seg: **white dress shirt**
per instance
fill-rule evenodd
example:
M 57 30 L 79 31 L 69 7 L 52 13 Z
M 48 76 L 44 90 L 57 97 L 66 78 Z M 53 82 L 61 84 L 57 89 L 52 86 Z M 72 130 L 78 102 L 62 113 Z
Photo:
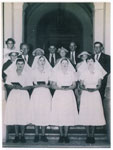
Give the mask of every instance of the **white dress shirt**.
M 75 51 L 72 52 L 71 50 L 70 54 L 70 58 L 72 61 L 72 56 L 74 58 L 74 62 L 72 63 L 76 64 L 75 55 Z
M 50 64 L 53 56 L 54 62 L 55 65 L 56 61 L 56 57 L 54 52 L 54 54 L 50 53 L 49 58 L 49 60 Z
M 27 62 L 28 62 L 28 55 L 25 55 L 25 58 L 24 55 L 22 55 L 22 58 Z M 25 59 L 26 59 L 27 60 L 25 60 Z
M 95 60 L 99 60 L 101 53 L 97 54 L 95 54 Z

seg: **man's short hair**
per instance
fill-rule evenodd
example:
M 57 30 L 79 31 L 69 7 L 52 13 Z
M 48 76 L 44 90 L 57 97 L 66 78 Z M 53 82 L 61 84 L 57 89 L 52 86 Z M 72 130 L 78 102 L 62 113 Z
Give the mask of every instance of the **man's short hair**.
M 25 45 L 29 48 L 30 48 L 29 44 L 25 43 L 21 43 L 20 45 L 20 49 L 22 49 L 22 46 Z
M 96 44 L 100 44 L 101 48 L 104 48 L 103 44 L 100 42 L 98 41 L 94 43 L 94 47 Z

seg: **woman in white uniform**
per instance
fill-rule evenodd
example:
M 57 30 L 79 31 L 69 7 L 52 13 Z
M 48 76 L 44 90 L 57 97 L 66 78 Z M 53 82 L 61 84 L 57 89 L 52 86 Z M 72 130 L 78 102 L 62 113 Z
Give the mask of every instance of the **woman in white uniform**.
M 64 142 L 69 143 L 70 141 L 68 135 L 68 127 L 71 126 L 77 125 L 78 121 L 78 115 L 76 101 L 73 90 L 74 89 L 76 85 L 77 77 L 75 70 L 74 71 L 73 67 L 70 62 L 67 58 L 62 58 L 54 68 L 51 79 L 52 83 L 52 88 L 56 90 L 53 96 L 52 103 L 51 123 L 51 125 L 59 126 L 60 131 L 60 135 L 59 142 L 62 143 Z M 63 131 L 63 127 L 64 129 L 64 134 Z
M 6 106 L 4 122 L 7 125 L 14 125 L 15 127 L 15 138 L 13 142 L 17 143 L 17 142 L 21 141 L 22 142 L 26 142 L 24 135 L 24 133 L 25 125 L 29 124 L 29 116 L 30 118 L 29 111 L 29 95 L 27 90 L 29 89 L 31 84 L 32 84 L 28 75 L 29 74 L 28 71 L 27 66 L 25 66 L 25 63 L 23 59 L 17 59 L 16 63 L 13 63 L 6 71 L 7 77 L 6 82 L 7 86 L 11 89 L 11 91 L 8 97 Z M 21 128 L 21 139 L 19 139 L 19 125 Z
M 106 124 L 104 116 L 104 114 L 101 97 L 99 91 L 98 91 L 101 85 L 101 81 L 106 73 L 104 69 L 102 68 L 98 62 L 95 62 L 94 58 L 90 57 L 87 60 L 87 68 L 80 76 L 80 87 L 82 90 L 80 106 L 79 117 L 79 125 L 83 125 L 86 126 L 87 136 L 86 143 L 95 143 L 94 133 L 95 127 L 96 126 L 102 126 Z M 90 127 L 91 129 L 91 134 L 90 131 Z
M 86 71 L 87 66 L 86 59 L 91 55 L 86 51 L 81 52 L 78 56 L 79 60 L 80 59 L 82 60 L 78 63 L 77 63 L 76 67 L 78 78 L 80 77 L 80 74 L 84 72 L 85 69 Z M 75 90 L 76 100 L 77 98 L 78 109 L 79 111 L 80 104 L 80 100 L 81 92 L 82 92 L 80 88 L 79 87 L 79 80 L 77 83 L 77 88 Z
M 36 62 L 34 59 L 33 70 L 34 68 L 33 74 L 33 78 L 34 88 L 33 92 L 31 96 L 31 105 L 30 103 L 31 109 L 31 115 L 32 113 L 31 119 L 31 123 L 35 125 L 35 135 L 34 142 L 38 142 L 39 140 L 39 133 L 38 129 L 40 125 L 42 129 L 42 132 L 41 141 L 47 142 L 48 140 L 46 136 L 45 137 L 45 132 L 46 126 L 50 125 L 50 119 L 51 103 L 52 97 L 49 88 L 48 82 L 50 77 L 51 71 L 52 68 L 47 60 L 44 56 L 39 56 L 38 59 L 36 57 Z

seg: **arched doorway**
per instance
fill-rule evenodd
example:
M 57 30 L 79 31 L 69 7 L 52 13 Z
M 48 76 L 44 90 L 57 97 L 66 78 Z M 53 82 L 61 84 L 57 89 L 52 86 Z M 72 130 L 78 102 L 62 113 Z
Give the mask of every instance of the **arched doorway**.
M 82 26 L 78 19 L 71 13 L 64 10 L 59 10 L 53 11 L 48 13 L 42 18 L 41 19 L 37 25 L 37 36 L 36 45 L 37 47 L 41 47 L 46 50 L 49 46 L 51 44 L 56 45 L 57 48 L 63 46 L 68 49 L 70 40 L 71 41 L 75 41 L 81 50 L 83 49 L 83 31 Z
M 76 42 L 78 46 L 78 50 L 85 50 L 92 51 L 93 43 L 93 4 L 89 3 L 39 3 L 30 3 L 24 4 L 25 9 L 24 10 L 25 15 L 24 18 L 25 23 L 24 30 L 24 41 L 28 42 L 29 43 L 34 47 L 32 48 L 40 47 L 45 49 L 46 50 L 51 43 L 56 45 L 58 47 L 63 46 L 66 48 L 70 47 L 69 46 L 69 42 L 71 41 L 75 41 Z

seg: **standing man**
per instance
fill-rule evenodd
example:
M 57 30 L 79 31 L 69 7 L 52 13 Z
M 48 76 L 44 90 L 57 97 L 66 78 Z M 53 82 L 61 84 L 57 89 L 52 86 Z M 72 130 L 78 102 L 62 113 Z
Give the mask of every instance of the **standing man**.
M 57 50 L 55 46 L 54 45 L 50 45 L 49 50 L 48 48 L 49 52 L 49 56 L 48 54 L 47 58 L 53 68 L 55 66 L 57 58 L 56 50 Z
M 110 72 L 110 56 L 105 54 L 102 52 L 104 48 L 102 43 L 100 42 L 95 42 L 94 45 L 94 56 L 95 60 L 97 60 L 105 70 L 107 73 L 103 80 L 102 79 L 102 84 L 100 90 L 99 90 L 103 101 L 104 98 L 105 90 L 107 83 L 107 79 Z
M 27 63 L 31 68 L 34 58 L 34 56 L 29 54 L 30 49 L 29 45 L 25 43 L 21 43 L 20 46 L 21 55 L 17 56 L 20 58 L 23 58 L 26 63 L 27 61 Z
M 74 68 L 77 62 L 77 56 L 76 52 L 77 46 L 75 42 L 70 42 L 69 48 L 70 50 L 70 60 L 71 62 L 74 66 Z

